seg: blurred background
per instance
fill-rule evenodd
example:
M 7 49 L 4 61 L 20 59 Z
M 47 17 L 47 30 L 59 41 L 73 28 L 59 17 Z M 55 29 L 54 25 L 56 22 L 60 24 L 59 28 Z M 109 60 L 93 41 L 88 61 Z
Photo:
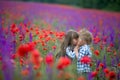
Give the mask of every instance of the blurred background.
M 83 8 L 90 8 L 104 10 L 112 11 L 116 11 L 119 12 L 120 10 L 120 0 L 5 0 L 8 1 L 24 1 L 29 2 L 27 1 L 32 2 L 37 2 L 48 3 L 61 4 L 70 5 Z

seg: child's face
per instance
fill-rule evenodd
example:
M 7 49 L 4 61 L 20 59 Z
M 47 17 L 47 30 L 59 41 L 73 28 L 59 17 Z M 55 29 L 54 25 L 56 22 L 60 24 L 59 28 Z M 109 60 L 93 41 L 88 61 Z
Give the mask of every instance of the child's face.
M 77 45 L 78 41 L 78 39 L 73 39 L 72 42 L 73 45 Z
M 76 45 L 81 46 L 85 44 L 85 41 L 79 38 L 78 43 L 78 44 Z

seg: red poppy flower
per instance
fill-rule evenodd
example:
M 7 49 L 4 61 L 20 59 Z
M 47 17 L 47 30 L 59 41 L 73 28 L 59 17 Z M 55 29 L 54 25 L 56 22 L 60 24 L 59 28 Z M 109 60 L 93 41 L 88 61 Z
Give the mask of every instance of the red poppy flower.
M 50 65 L 52 65 L 54 61 L 54 59 L 52 55 L 47 55 L 45 58 L 45 62 Z
M 118 67 L 120 67 L 120 63 L 118 63 Z
M 113 51 L 113 55 L 116 56 L 117 55 L 116 51 Z
M 27 27 L 26 30 L 27 34 L 29 31 L 29 29 Z
M 34 66 L 37 70 L 39 68 L 42 61 L 42 57 L 40 55 L 39 51 L 35 49 L 36 50 L 31 51 L 32 55 L 31 56 L 31 60 L 34 65 Z
M 29 52 L 33 50 L 35 46 L 35 44 L 31 42 L 32 43 L 24 44 L 20 45 L 18 48 L 18 56 L 21 57 L 25 57 L 28 53 Z
M 84 63 L 85 64 L 89 64 L 91 62 L 91 58 L 87 56 L 85 56 L 81 58 L 80 62 Z
M 111 71 L 107 68 L 106 68 L 102 71 L 106 74 L 107 74 Z
M 77 80 L 86 80 L 83 76 L 80 76 L 80 78 L 79 76 Z
M 2 61 L 2 57 L 0 55 L 0 61 Z
M 52 50 L 53 48 L 55 51 L 56 47 L 57 46 L 52 46 Z
M 95 50 L 94 53 L 96 56 L 99 56 L 100 53 L 99 50 Z
M 99 67 L 103 68 L 105 66 L 103 65 L 105 64 L 101 63 L 100 62 Z
M 36 75 L 37 78 L 39 78 L 43 75 L 39 72 L 37 72 Z
M 92 77 L 96 77 L 98 73 L 97 71 L 93 71 L 91 74 Z
M 24 39 L 23 36 L 24 35 L 19 35 L 20 42 L 21 41 Z
M 111 52 L 112 51 L 110 46 L 107 47 L 107 52 Z
M 100 42 L 101 41 L 99 37 L 97 35 L 94 39 L 94 43 L 96 44 Z
M 46 51 L 47 49 L 48 48 L 44 48 L 42 49 Z
M 114 47 L 114 44 L 112 43 L 110 43 L 110 47 Z
M 116 73 L 114 71 L 110 71 L 109 74 L 109 80 L 116 80 Z
M 104 36 L 103 39 L 104 43 L 105 41 L 106 43 L 108 36 Z
M 49 35 L 46 39 L 45 37 L 45 42 L 47 42 L 51 40 L 51 37 Z
M 103 45 L 101 43 L 100 47 L 101 51 L 103 49 Z
M 28 76 L 29 72 L 29 70 L 27 69 L 23 70 L 22 69 L 21 74 L 24 76 Z
M 70 65 L 71 61 L 69 58 L 65 57 L 62 57 L 58 60 L 57 69 L 61 70 Z
M 31 27 L 30 29 L 32 32 L 33 28 L 33 27 Z
M 20 65 L 23 66 L 24 65 L 24 61 L 21 57 L 20 61 Z
M 17 26 L 15 25 L 17 24 L 12 24 L 10 27 L 10 31 L 14 34 L 18 32 L 19 30 Z
M 11 54 L 11 59 L 15 59 L 17 56 L 16 54 Z
M 19 46 L 18 51 L 18 56 L 21 57 L 25 57 L 28 53 L 28 49 L 27 48 L 29 47 L 25 44 L 23 44 Z

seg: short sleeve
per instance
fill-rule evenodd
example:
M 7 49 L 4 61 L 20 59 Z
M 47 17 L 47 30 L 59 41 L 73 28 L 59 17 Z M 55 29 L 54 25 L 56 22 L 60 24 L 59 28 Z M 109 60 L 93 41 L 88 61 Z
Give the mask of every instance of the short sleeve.
M 74 57 L 75 59 L 75 55 L 76 56 L 74 51 L 70 50 L 70 47 L 67 47 L 66 49 L 66 53 L 69 57 L 73 59 Z

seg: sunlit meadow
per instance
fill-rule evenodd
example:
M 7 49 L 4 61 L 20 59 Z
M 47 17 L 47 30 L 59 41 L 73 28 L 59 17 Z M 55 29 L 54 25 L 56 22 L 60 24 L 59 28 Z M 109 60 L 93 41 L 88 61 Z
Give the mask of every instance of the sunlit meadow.
M 80 9 L 80 8 L 63 5 L 51 4 L 47 4 L 28 2 L 7 2 L 3 1 L 5 2 L 0 2 L 0 80 L 86 80 L 120 80 L 120 13 L 112 12 L 108 12 L 96 10 L 84 9 Z M 69 29 L 73 29 L 77 31 L 78 31 L 82 28 L 86 28 L 92 33 L 94 37 L 93 44 L 91 45 L 91 49 L 93 54 L 92 58 L 92 62 L 90 63 L 92 70 L 92 72 L 88 74 L 89 75 L 85 78 L 84 76 L 77 76 L 75 72 L 76 68 L 71 61 L 67 58 L 61 57 L 60 59 L 56 59 L 55 56 L 58 51 L 59 51 L 60 45 L 63 39 L 65 34 Z

